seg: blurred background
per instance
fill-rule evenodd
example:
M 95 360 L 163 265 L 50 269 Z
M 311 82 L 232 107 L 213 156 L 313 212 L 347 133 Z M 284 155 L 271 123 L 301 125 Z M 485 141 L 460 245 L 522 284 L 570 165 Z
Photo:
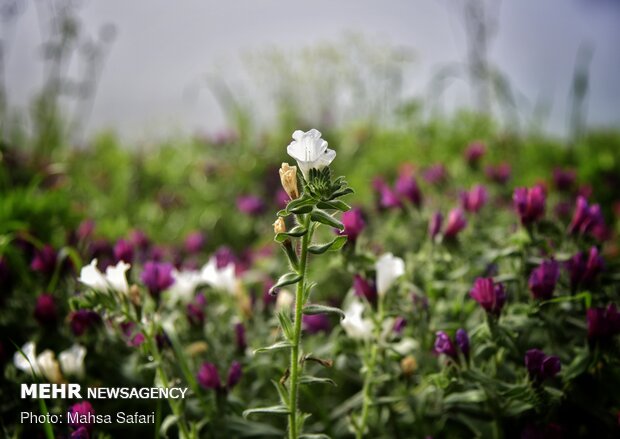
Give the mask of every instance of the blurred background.
M 285 116 L 319 126 L 367 120 L 389 124 L 397 114 L 418 112 L 428 118 L 466 108 L 493 115 L 514 130 L 537 130 L 567 139 L 585 126 L 620 126 L 620 58 L 617 46 L 620 41 L 620 2 L 613 0 L 521 0 L 503 1 L 397 0 L 389 2 L 350 0 L 336 1 L 318 0 L 306 5 L 272 0 L 258 2 L 189 0 L 172 4 L 163 0 L 0 0 L 0 74 L 3 132 L 32 131 L 39 116 L 58 104 L 73 143 L 79 143 L 104 130 L 113 129 L 127 142 L 146 142 L 190 134 L 225 135 L 226 131 L 251 124 L 256 132 L 266 131 Z

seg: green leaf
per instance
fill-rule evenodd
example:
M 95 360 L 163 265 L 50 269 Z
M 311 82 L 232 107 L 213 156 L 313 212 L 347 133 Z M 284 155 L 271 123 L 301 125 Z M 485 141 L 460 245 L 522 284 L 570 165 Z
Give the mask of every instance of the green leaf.
M 243 418 L 246 418 L 254 414 L 269 414 L 288 415 L 290 412 L 289 408 L 283 405 L 278 405 L 274 406 L 256 408 L 245 410 L 242 414 Z
M 336 228 L 340 230 L 344 230 L 344 226 L 341 222 L 330 215 L 326 212 L 320 209 L 314 209 L 310 214 L 313 221 L 317 222 Z
M 453 393 L 444 398 L 444 404 L 448 405 L 452 405 L 464 403 L 477 403 L 485 401 L 487 398 L 486 394 L 481 390 L 471 390 L 463 392 Z
M 289 394 L 285 386 L 281 383 L 279 381 L 271 380 L 273 384 L 276 388 L 280 397 L 281 401 L 283 405 L 288 406 L 289 402 Z
M 347 187 L 347 188 L 342 189 L 335 192 L 331 195 L 331 200 L 350 194 L 354 193 L 354 190 L 351 188 Z
M 299 384 L 329 384 L 335 387 L 337 386 L 335 382 L 332 379 L 328 378 L 309 376 L 308 375 L 300 377 Z
M 307 230 L 303 227 L 301 226 L 297 226 L 287 232 L 284 232 L 276 234 L 274 239 L 278 242 L 282 243 L 283 242 L 290 237 L 300 237 L 306 234 Z
M 322 244 L 311 245 L 308 247 L 308 251 L 313 254 L 322 254 L 329 250 L 329 251 L 333 251 L 341 249 L 345 244 L 347 240 L 347 236 L 338 236 L 328 243 Z
M 345 319 L 345 315 L 344 311 L 336 307 L 325 306 L 325 305 L 310 304 L 305 306 L 302 310 L 303 314 L 309 315 L 324 314 L 335 314 L 339 315 L 341 319 Z
M 275 289 L 285 286 L 297 283 L 304 277 L 294 272 L 290 272 L 285 274 L 280 277 L 275 285 L 270 289 L 269 293 L 272 294 Z
M 321 201 L 317 204 L 317 208 L 322 209 L 330 209 L 337 210 L 343 212 L 345 212 L 351 209 L 351 206 L 344 202 L 340 200 L 332 200 L 330 201 Z
M 167 416 L 166 417 L 163 421 L 160 428 L 160 435 L 167 437 L 167 432 L 170 428 L 171 427 L 177 423 L 178 419 L 178 417 L 174 415 L 171 414 Z
M 277 316 L 285 336 L 289 341 L 293 339 L 294 334 L 293 325 L 290 317 L 287 312 L 283 311 L 278 311 Z
M 285 209 L 287 213 L 294 213 L 298 214 L 310 212 L 315 203 L 315 200 L 309 197 L 304 196 L 291 201 L 287 205 Z
M 272 351 L 275 350 L 283 349 L 287 349 L 292 347 L 292 344 L 287 340 L 281 340 L 269 346 L 259 348 L 253 351 L 254 355 L 255 354 Z

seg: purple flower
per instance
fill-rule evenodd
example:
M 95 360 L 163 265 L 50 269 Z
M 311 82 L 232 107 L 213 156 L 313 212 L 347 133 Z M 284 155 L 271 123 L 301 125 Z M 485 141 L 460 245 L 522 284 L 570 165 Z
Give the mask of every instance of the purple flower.
M 423 176 L 426 181 L 431 184 L 439 184 L 444 183 L 447 179 L 447 172 L 445 166 L 442 164 L 435 164 L 432 165 L 424 171 Z
M 541 219 L 545 211 L 545 206 L 546 196 L 544 188 L 540 185 L 537 185 L 531 188 L 516 188 L 513 195 L 513 199 L 514 205 L 520 217 L 522 224 L 527 225 L 537 221 Z
M 282 188 L 281 187 L 276 191 L 275 198 L 275 205 L 280 209 L 284 209 L 288 203 L 290 199 L 290 197 L 286 191 Z
M 57 319 L 57 310 L 54 298 L 51 294 L 41 294 L 37 299 L 34 312 L 34 315 L 36 319 L 41 325 L 46 326 L 56 323 Z
M 81 427 L 85 428 L 89 434 L 91 433 L 93 428 L 95 411 L 91 404 L 87 401 L 83 401 L 70 406 L 69 412 L 73 415 L 78 415 L 76 420 L 76 416 L 72 416 L 69 425 L 73 428 L 77 430 Z M 75 420 L 77 422 L 72 422 Z
M 33 259 L 31 263 L 31 269 L 35 271 L 39 272 L 47 276 L 51 276 L 54 272 L 56 268 L 57 260 L 57 253 L 51 245 L 46 245 L 41 249 L 36 251 Z
M 150 240 L 147 234 L 143 231 L 138 229 L 130 230 L 129 237 L 129 242 L 132 247 L 145 251 L 150 245 Z
M 201 326 L 204 324 L 205 316 L 204 309 L 206 305 L 206 299 L 203 293 L 198 293 L 195 298 L 193 302 L 187 304 L 186 310 L 186 314 L 188 319 L 190 323 L 197 326 Z
M 503 185 L 507 183 L 510 178 L 511 174 L 511 166 L 507 163 L 504 162 L 494 166 L 492 165 L 486 166 L 485 173 L 488 179 L 498 184 Z
M 236 360 L 232 362 L 228 372 L 227 381 L 227 388 L 232 389 L 239 382 L 242 377 L 242 365 Z
M 230 264 L 238 264 L 238 259 L 234 253 L 233 250 L 226 246 L 220 246 L 214 253 L 213 257 L 215 257 L 216 263 L 216 268 L 220 269 L 224 268 Z
M 356 296 L 360 297 L 364 297 L 371 303 L 375 303 L 377 299 L 377 292 L 376 287 L 374 281 L 365 279 L 361 276 L 356 274 L 353 278 L 353 288 Z
M 116 262 L 123 261 L 127 263 L 132 263 L 134 255 L 134 249 L 131 243 L 127 240 L 121 239 L 115 244 L 114 249 L 114 257 Z
M 588 286 L 592 284 L 603 269 L 604 267 L 604 261 L 597 248 L 592 246 L 587 256 L 583 251 L 576 254 L 568 261 L 566 265 L 570 275 L 570 282 L 573 289 L 580 285 Z
M 443 217 L 441 213 L 439 212 L 435 212 L 429 221 L 428 232 L 431 239 L 432 240 L 436 239 L 435 238 L 439 233 L 441 229 L 443 221 Z
M 402 200 L 406 200 L 408 201 L 417 207 L 420 207 L 422 200 L 422 196 L 420 190 L 416 181 L 413 175 L 407 170 L 403 170 L 400 174 L 395 184 L 395 191 L 398 197 Z
M 444 232 L 444 237 L 448 239 L 453 239 L 466 227 L 467 223 L 463 210 L 460 208 L 454 208 L 449 212 L 448 217 L 447 224 L 446 228 Z
M 75 336 L 80 336 L 84 334 L 88 329 L 100 323 L 101 319 L 99 315 L 95 312 L 90 310 L 82 309 L 72 312 L 69 316 L 69 322 L 71 330 Z
M 202 387 L 206 389 L 213 389 L 217 390 L 221 388 L 221 383 L 218 371 L 216 367 L 213 363 L 208 362 L 204 362 L 201 366 L 197 374 L 197 380 Z
M 254 216 L 260 215 L 264 211 L 265 207 L 264 203 L 260 197 L 253 195 L 242 195 L 237 198 L 236 202 L 238 210 L 247 215 Z
M 476 185 L 468 192 L 463 192 L 460 194 L 461 204 L 463 209 L 468 212 L 477 213 L 487 202 L 488 197 L 488 193 L 485 187 L 481 185 Z
M 205 243 L 205 239 L 203 234 L 199 231 L 195 231 L 188 234 L 185 239 L 184 245 L 187 253 L 192 254 L 199 253 L 203 248 Z
M 586 198 L 582 196 L 578 196 L 572 219 L 568 229 L 569 233 L 574 234 L 582 234 L 582 235 L 591 231 L 596 227 L 600 225 L 604 225 L 604 219 L 601 212 L 600 206 L 597 204 L 589 206 Z
M 501 283 L 495 284 L 492 278 L 477 278 L 474 283 L 474 285 L 470 292 L 470 296 L 475 300 L 489 313 L 495 315 L 499 315 L 506 301 L 506 296 L 504 288 Z
M 330 331 L 331 327 L 329 319 L 325 314 L 317 314 L 315 315 L 303 315 L 302 320 L 303 328 L 307 333 L 312 334 L 316 334 L 320 332 L 328 333 Z
M 149 293 L 154 297 L 159 297 L 160 294 L 174 283 L 174 278 L 172 275 L 173 268 L 172 264 L 150 261 L 145 263 L 144 268 L 141 274 L 141 279 L 145 286 L 149 289 Z
M 407 323 L 406 319 L 400 316 L 395 319 L 392 330 L 397 334 L 401 334 L 403 330 Z
M 468 357 L 470 349 L 470 341 L 467 332 L 461 328 L 456 331 L 455 338 L 457 346 L 458 344 L 459 349 L 465 357 Z
M 246 349 L 247 345 L 246 340 L 246 332 L 243 323 L 239 322 L 234 325 L 235 334 L 235 338 L 237 349 L 242 352 Z
M 379 210 L 384 210 L 398 208 L 402 207 L 400 199 L 384 180 L 379 177 L 374 180 L 373 183 L 374 188 L 378 195 L 378 206 Z
M 473 142 L 465 149 L 464 155 L 465 159 L 469 166 L 473 167 L 477 166 L 480 160 L 484 155 L 486 151 L 485 145 L 480 142 Z
M 566 192 L 571 190 L 575 182 L 576 178 L 576 174 L 575 170 L 569 169 L 565 169 L 557 168 L 553 170 L 553 181 L 556 188 L 560 191 Z
M 70 439 L 89 439 L 90 435 L 87 428 L 83 426 L 81 426 L 71 433 Z
M 438 354 L 444 354 L 454 359 L 457 358 L 457 352 L 455 347 L 452 341 L 446 332 L 442 331 L 438 331 L 436 334 L 436 338 L 434 346 L 434 352 Z
M 617 309 L 615 304 L 611 304 L 606 308 L 589 308 L 587 311 L 588 337 L 591 339 L 603 339 L 612 337 L 620 333 L 620 314 Z
M 364 229 L 366 225 L 361 208 L 354 208 L 342 214 L 342 222 L 344 225 L 344 230 L 339 234 L 347 236 L 349 241 L 354 242 L 358 237 Z
M 133 347 L 138 347 L 143 344 L 146 339 L 143 333 L 139 332 L 137 332 L 137 333 L 130 337 L 130 338 L 127 342 L 128 346 Z
M 561 369 L 561 364 L 559 358 L 556 356 L 549 356 L 539 349 L 531 349 L 526 352 L 525 359 L 525 365 L 532 380 L 539 381 L 555 377 Z
M 533 270 L 529 278 L 529 288 L 534 298 L 538 299 L 547 300 L 551 298 L 560 274 L 559 269 L 559 264 L 554 260 L 547 260 L 542 262 L 540 266 Z

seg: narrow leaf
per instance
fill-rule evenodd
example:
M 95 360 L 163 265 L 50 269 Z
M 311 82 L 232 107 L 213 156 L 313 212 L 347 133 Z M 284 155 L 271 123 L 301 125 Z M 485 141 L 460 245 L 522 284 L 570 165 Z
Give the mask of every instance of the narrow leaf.
M 293 339 L 294 332 L 293 329 L 293 325 L 289 315 L 283 311 L 277 312 L 277 316 L 285 336 L 289 341 Z
M 301 376 L 299 382 L 301 384 L 329 384 L 333 386 L 337 386 L 335 382 L 332 379 L 328 378 L 321 377 L 307 376 Z
M 319 209 L 314 209 L 310 214 L 313 221 L 321 223 L 336 228 L 340 230 L 344 230 L 344 225 L 338 220 L 333 217 L 323 210 Z
M 292 344 L 287 340 L 283 340 L 275 343 L 269 346 L 259 348 L 253 351 L 254 355 L 255 354 L 272 351 L 275 350 L 283 349 L 287 349 L 292 347 Z
M 347 240 L 347 236 L 338 236 L 328 243 L 312 245 L 308 247 L 308 251 L 313 254 L 322 254 L 329 250 L 329 251 L 333 251 L 341 249 L 345 244 Z
M 289 408 L 283 405 L 278 405 L 276 406 L 264 407 L 245 410 L 242 414 L 243 418 L 246 418 L 254 414 L 277 414 L 288 415 L 290 412 Z
M 317 208 L 324 209 L 330 209 L 337 210 L 343 212 L 345 212 L 351 209 L 351 206 L 344 202 L 340 200 L 333 200 L 329 201 L 322 201 L 318 203 L 317 204 Z
M 294 272 L 290 272 L 285 274 L 280 277 L 275 285 L 270 289 L 269 294 L 273 294 L 275 289 L 278 288 L 289 285 L 294 284 L 298 282 L 302 279 L 302 276 Z
M 339 315 L 341 319 L 344 319 L 345 315 L 344 311 L 336 307 L 332 307 L 323 305 L 310 304 L 312 305 L 306 305 L 302 310 L 303 314 L 309 315 L 322 314 L 335 314 Z

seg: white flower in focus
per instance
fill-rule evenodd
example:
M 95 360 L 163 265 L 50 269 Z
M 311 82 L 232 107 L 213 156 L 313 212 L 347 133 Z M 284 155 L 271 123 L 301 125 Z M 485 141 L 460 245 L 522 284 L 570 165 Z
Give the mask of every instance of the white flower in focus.
M 67 375 L 71 375 L 80 378 L 84 376 L 84 361 L 86 353 L 86 348 L 78 344 L 74 344 L 70 349 L 61 352 L 58 357 L 62 371 Z
M 404 262 L 401 258 L 393 256 L 393 253 L 386 253 L 379 257 L 375 265 L 377 282 L 377 291 L 379 295 L 385 295 L 385 294 L 393 284 L 396 279 L 404 274 L 405 270 Z
M 328 143 L 321 138 L 321 134 L 317 129 L 312 129 L 307 132 L 296 130 L 292 136 L 294 141 L 289 144 L 287 148 L 287 153 L 297 161 L 298 165 L 307 181 L 309 178 L 309 169 L 314 169 L 320 170 L 329 165 L 334 160 L 336 153 L 334 150 L 328 149 Z
M 120 260 L 114 267 L 110 266 L 106 268 L 106 278 L 111 288 L 124 294 L 129 294 L 129 287 L 126 276 L 126 272 L 130 269 L 131 265 Z
M 372 334 L 373 325 L 371 320 L 361 318 L 364 310 L 364 304 L 356 299 L 351 302 L 345 312 L 345 318 L 340 323 L 349 337 L 366 340 L 370 338 Z
M 38 375 L 39 371 L 36 359 L 36 347 L 35 343 L 31 341 L 32 342 L 28 342 L 22 346 L 21 351 L 16 351 L 13 358 L 13 362 L 16 368 L 24 372 L 28 373 L 32 375 L 34 371 Z
M 63 382 L 63 377 L 58 363 L 56 360 L 54 352 L 48 349 L 43 352 L 36 357 L 36 362 L 41 374 L 51 383 L 59 383 Z
M 290 311 L 293 305 L 295 299 L 292 293 L 287 290 L 283 289 L 278 292 L 275 305 L 275 309 L 278 311 Z
M 105 292 L 109 287 L 107 280 L 97 267 L 97 259 L 93 259 L 89 265 L 82 267 L 80 274 L 79 281 L 84 284 L 93 289 L 101 292 Z
M 204 282 L 216 289 L 226 291 L 232 294 L 236 292 L 237 279 L 235 273 L 235 267 L 234 263 L 230 263 L 222 268 L 217 268 L 217 262 L 215 258 L 211 258 L 208 263 L 204 265 L 201 271 L 201 277 Z

